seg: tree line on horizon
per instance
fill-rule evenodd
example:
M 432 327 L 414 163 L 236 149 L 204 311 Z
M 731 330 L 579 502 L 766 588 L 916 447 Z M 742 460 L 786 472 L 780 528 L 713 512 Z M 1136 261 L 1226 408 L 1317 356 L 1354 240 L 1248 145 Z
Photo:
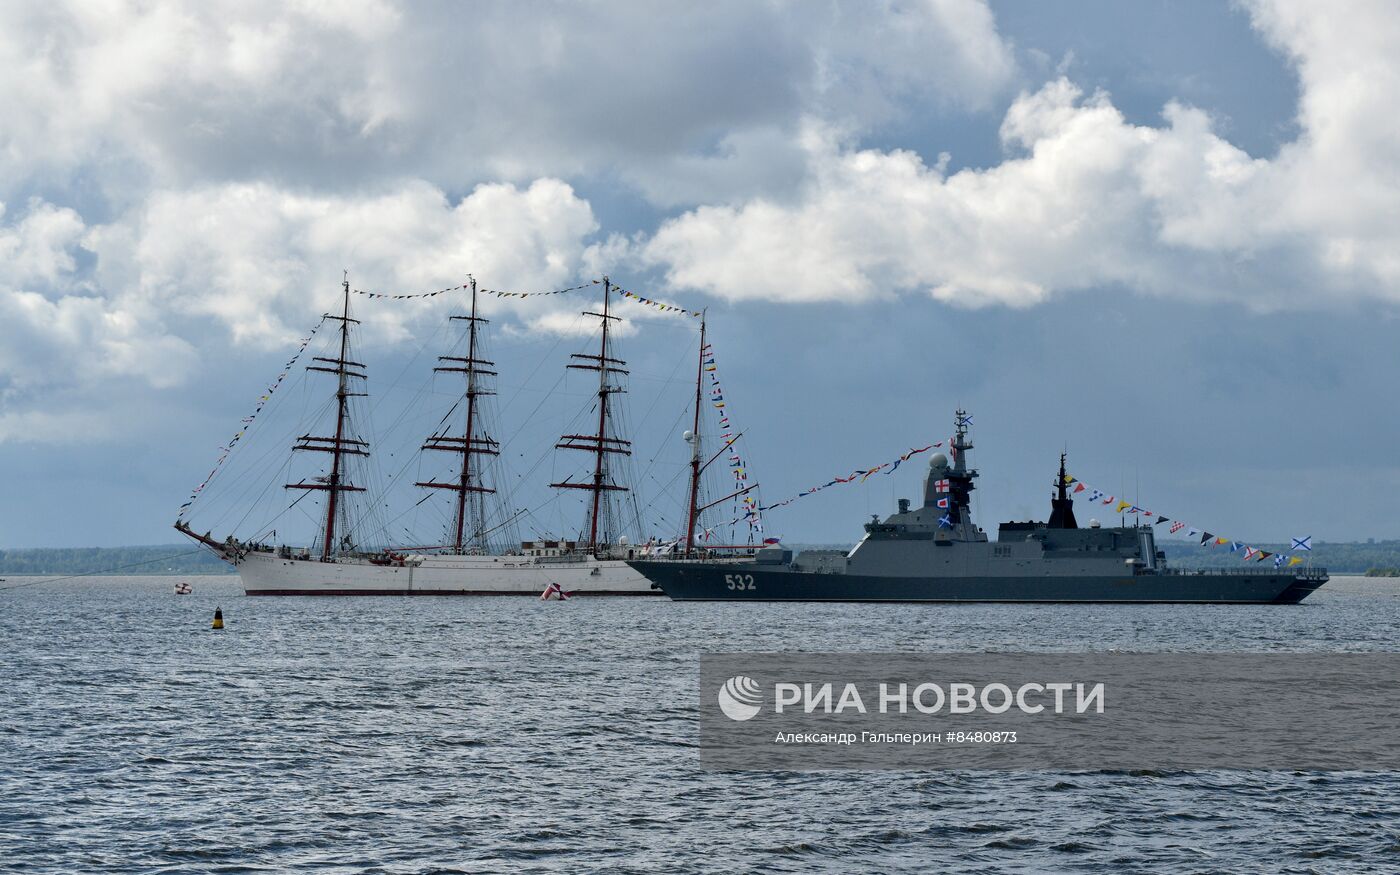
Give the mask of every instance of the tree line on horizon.
M 234 569 L 205 549 L 192 550 L 188 543 L 106 548 L 97 547 L 0 549 L 0 576 L 46 576 L 107 573 L 119 575 L 228 574 Z M 1293 553 L 1309 559 L 1312 565 L 1325 567 L 1335 573 L 1395 577 L 1400 576 L 1400 539 L 1361 542 L 1316 542 L 1311 553 Z M 1182 541 L 1164 540 L 1157 543 L 1175 568 L 1230 567 L 1244 562 L 1225 547 L 1203 547 Z M 849 544 L 794 544 L 783 544 L 794 549 L 851 549 Z M 1285 544 L 1259 544 L 1260 548 L 1274 552 L 1288 552 Z
M 0 549 L 0 576 L 56 576 L 106 573 L 122 575 L 225 574 L 234 569 L 205 549 L 192 550 L 189 543 L 105 548 L 101 547 Z

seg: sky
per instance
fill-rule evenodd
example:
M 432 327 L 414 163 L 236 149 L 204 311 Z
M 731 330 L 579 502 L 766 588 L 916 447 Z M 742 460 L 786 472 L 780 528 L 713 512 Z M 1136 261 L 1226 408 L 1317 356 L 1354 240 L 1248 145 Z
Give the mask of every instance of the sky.
M 0 16 L 0 386 L 0 547 L 171 543 L 174 515 L 308 330 L 335 302 L 344 271 L 356 288 L 407 294 L 461 284 L 469 272 L 490 289 L 555 290 L 607 275 L 638 294 L 708 312 L 708 326 L 748 470 L 769 503 L 948 436 L 958 405 L 973 413 L 980 523 L 1045 516 L 1057 453 L 1068 450 L 1072 474 L 1168 516 L 1252 542 L 1397 538 L 1400 331 L 1400 8 L 1385 2 L 1108 2 L 670 3 L 110 2 L 5 3 Z M 565 528 L 577 515 L 543 484 L 575 462 L 546 457 L 548 435 L 585 408 L 585 392 L 538 404 L 587 340 L 576 313 L 597 300 L 585 292 L 535 299 L 486 299 L 501 368 L 498 429 L 519 441 L 516 498 Z M 696 344 L 693 321 L 623 304 L 622 346 L 630 360 L 640 491 L 662 492 L 685 458 L 678 436 Z M 412 452 L 410 409 L 460 296 L 409 302 L 355 301 L 365 356 L 372 379 L 385 471 Z M 917 465 L 771 511 L 767 532 L 802 543 L 852 541 L 865 520 L 920 492 Z M 230 457 L 230 472 L 282 455 L 280 424 L 257 424 Z M 232 500 L 255 484 L 231 472 L 218 482 L 226 512 L 191 511 L 195 526 L 235 525 Z M 654 532 L 676 525 L 665 499 L 645 498 Z M 284 391 L 305 400 L 316 387 L 298 368 Z

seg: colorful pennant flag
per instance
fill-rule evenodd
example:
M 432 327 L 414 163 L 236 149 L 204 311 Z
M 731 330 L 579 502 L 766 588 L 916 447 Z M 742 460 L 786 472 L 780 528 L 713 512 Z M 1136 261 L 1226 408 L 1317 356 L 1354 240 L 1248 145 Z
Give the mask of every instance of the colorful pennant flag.
M 1115 505 L 1115 512 L 1136 514 L 1143 517 L 1154 518 L 1153 526 L 1170 523 L 1168 533 L 1175 534 L 1185 529 L 1185 538 L 1196 539 L 1198 535 L 1201 547 L 1229 545 L 1231 552 L 1246 551 L 1246 559 L 1258 561 L 1274 557 L 1276 567 L 1285 561 L 1291 566 L 1302 561 L 1296 557 L 1288 557 L 1222 537 L 1218 538 L 1210 532 L 1188 526 L 1183 522 L 1154 512 L 1126 501 L 1117 501 L 1112 495 L 1105 497 L 1104 491 L 1089 487 L 1080 479 L 1065 474 L 1064 481 L 1077 483 L 1076 492 L 1088 489 L 1088 501 L 1102 500 L 1103 505 Z M 1311 551 L 1311 535 L 1292 539 L 1292 551 Z
M 283 370 L 265 392 L 260 395 L 251 414 L 241 419 L 242 425 L 225 447 L 220 447 L 220 453 L 214 465 L 206 477 L 192 492 L 188 500 L 179 507 L 177 514 L 177 522 L 182 521 L 189 509 L 205 487 L 209 484 L 226 460 L 234 446 L 238 443 L 272 396 L 283 382 L 326 320 L 327 316 L 323 316 L 321 321 L 316 324 L 305 338 L 301 340 L 295 353 L 286 363 Z
M 899 464 L 917 455 L 942 446 L 943 442 L 938 441 L 921 448 L 912 448 L 894 460 L 866 469 L 858 469 L 846 477 L 835 477 L 820 485 L 814 486 L 789 498 L 763 506 L 759 509 L 765 511 L 781 507 L 835 485 L 862 480 L 882 469 L 885 475 L 892 473 Z
M 397 294 L 374 292 L 352 288 L 353 293 L 374 299 L 410 300 L 434 297 L 450 292 L 470 289 L 472 285 L 469 283 L 423 293 Z M 514 298 L 522 298 L 549 295 L 558 295 L 593 287 L 601 284 L 603 280 L 597 279 L 577 286 L 549 291 L 533 292 L 513 292 L 482 288 L 478 288 L 479 292 L 499 297 Z

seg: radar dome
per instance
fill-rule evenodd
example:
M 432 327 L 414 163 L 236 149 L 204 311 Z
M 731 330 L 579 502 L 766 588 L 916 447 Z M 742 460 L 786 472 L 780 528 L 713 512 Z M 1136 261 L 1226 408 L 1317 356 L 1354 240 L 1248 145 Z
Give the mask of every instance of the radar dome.
M 1100 522 L 1096 519 L 1091 519 L 1089 522 L 1089 527 L 1092 529 L 1096 529 L 1100 528 Z
M 618 538 L 618 546 L 626 547 L 630 543 L 628 537 L 624 535 Z
M 693 437 L 693 433 L 689 430 L 685 430 L 683 434 L 683 440 L 687 442 L 691 441 Z
M 947 467 L 948 461 L 947 457 L 942 453 L 936 453 L 929 459 L 929 467 L 934 468 Z

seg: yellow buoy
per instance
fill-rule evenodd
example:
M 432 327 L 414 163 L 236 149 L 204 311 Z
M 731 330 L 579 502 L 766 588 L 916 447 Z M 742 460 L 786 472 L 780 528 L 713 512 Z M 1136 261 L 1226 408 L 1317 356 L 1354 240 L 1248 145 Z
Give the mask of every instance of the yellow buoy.
M 221 608 L 216 608 L 211 628 L 214 630 L 223 630 L 224 625 Z

